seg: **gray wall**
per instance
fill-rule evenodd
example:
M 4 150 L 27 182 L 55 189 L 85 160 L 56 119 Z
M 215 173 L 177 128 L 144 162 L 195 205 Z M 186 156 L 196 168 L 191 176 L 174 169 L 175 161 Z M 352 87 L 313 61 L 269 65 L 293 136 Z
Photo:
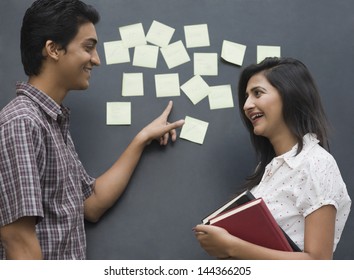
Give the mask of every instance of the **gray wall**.
M 353 197 L 354 135 L 353 121 L 354 57 L 354 2 L 350 0 L 331 1 L 327 0 L 164 0 L 89 0 L 100 11 L 102 19 L 96 28 L 100 41 L 98 48 L 102 65 L 93 71 L 90 89 L 85 92 L 72 92 L 64 102 L 72 109 L 72 134 L 82 161 L 91 176 L 98 176 L 112 164 L 139 130 L 162 111 L 169 99 L 155 97 L 154 74 L 178 72 L 182 84 L 193 76 L 193 62 L 169 70 L 160 53 L 157 69 L 134 67 L 129 64 L 106 65 L 102 42 L 120 39 L 117 27 L 142 22 L 146 33 L 154 19 L 177 29 L 171 41 L 184 40 L 183 25 L 208 23 L 211 47 L 188 49 L 191 59 L 194 52 L 220 52 L 223 39 L 247 45 L 244 65 L 256 62 L 256 45 L 279 45 L 282 49 L 282 55 L 300 59 L 309 67 L 318 84 L 328 116 L 333 126 L 331 138 L 331 150 L 337 161 L 351 196 Z M 147 148 L 128 188 L 117 204 L 96 224 L 87 224 L 88 259 L 208 259 L 207 254 L 200 248 L 193 235 L 192 228 L 203 217 L 238 191 L 238 186 L 255 166 L 254 155 L 237 109 L 236 88 L 240 67 L 228 64 L 220 60 L 218 77 L 204 77 L 208 85 L 231 84 L 236 108 L 210 111 L 207 99 L 194 106 L 182 92 L 180 97 L 173 97 L 174 105 L 171 120 L 183 118 L 187 115 L 209 122 L 209 128 L 203 146 L 180 139 L 170 147 L 162 148 L 155 143 Z M 20 61 L 19 40 L 20 27 L 24 11 L 32 1 L 26 0 L 5 0 L 0 2 L 1 25 L 0 30 L 0 82 L 1 86 L 0 109 L 14 96 L 15 81 L 25 79 Z M 105 126 L 105 104 L 109 101 L 132 101 L 132 126 Z M 122 72 L 144 72 L 145 96 L 127 98 L 121 96 Z M 351 215 L 335 254 L 335 259 L 354 259 L 354 242 L 352 236 L 354 225 L 353 215 Z

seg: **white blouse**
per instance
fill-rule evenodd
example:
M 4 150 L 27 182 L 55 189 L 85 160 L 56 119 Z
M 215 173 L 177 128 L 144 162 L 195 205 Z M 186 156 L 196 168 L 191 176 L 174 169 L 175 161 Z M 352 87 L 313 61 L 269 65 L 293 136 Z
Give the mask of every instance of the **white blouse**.
M 312 134 L 308 134 L 304 136 L 304 145 L 302 151 L 296 157 L 297 144 L 288 152 L 280 156 L 274 158 L 267 166 L 260 184 L 252 189 L 251 191 L 255 197 L 262 197 L 280 226 L 301 249 L 304 250 L 304 235 L 305 217 L 321 207 L 325 205 L 333 205 L 337 210 L 335 228 L 334 251 L 339 241 L 350 211 L 351 201 L 335 160 L 328 152 L 319 145 L 316 136 Z

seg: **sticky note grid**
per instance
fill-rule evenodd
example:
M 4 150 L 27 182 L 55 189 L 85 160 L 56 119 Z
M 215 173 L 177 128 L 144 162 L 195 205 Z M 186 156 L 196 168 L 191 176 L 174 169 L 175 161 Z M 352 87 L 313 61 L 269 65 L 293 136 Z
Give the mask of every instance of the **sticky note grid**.
M 137 23 L 118 27 L 119 37 L 103 43 L 105 55 L 106 65 L 129 63 L 136 68 L 147 68 L 154 72 L 154 81 L 145 81 L 142 71 L 123 73 L 122 80 L 121 96 L 130 98 L 144 96 L 144 82 L 155 85 L 155 98 L 175 98 L 180 97 L 181 93 L 195 106 L 204 99 L 208 99 L 210 111 L 234 108 L 234 103 L 231 82 L 224 84 L 208 84 L 205 80 L 204 76 L 218 76 L 222 60 L 238 67 L 242 66 L 248 47 L 241 42 L 233 42 L 225 39 L 221 42 L 212 42 L 209 35 L 209 28 L 207 23 L 201 23 L 183 26 L 184 36 L 179 38 L 174 37 L 176 29 L 168 24 L 153 20 L 149 28 L 144 27 L 142 23 Z M 107 125 L 130 125 L 132 117 L 132 107 L 131 102 L 107 102 Z M 181 130 L 180 138 L 203 145 L 209 123 L 187 116 L 185 120 L 185 124 Z M 257 63 L 269 56 L 281 57 L 281 46 L 257 45 Z M 193 74 L 189 79 L 180 84 L 178 69 L 181 65 L 190 63 Z M 167 67 L 173 73 L 162 73 L 158 68 L 158 59 L 163 59 Z M 209 47 L 213 46 L 217 43 L 221 46 L 220 52 L 208 51 Z M 203 47 L 206 51 L 201 51 Z

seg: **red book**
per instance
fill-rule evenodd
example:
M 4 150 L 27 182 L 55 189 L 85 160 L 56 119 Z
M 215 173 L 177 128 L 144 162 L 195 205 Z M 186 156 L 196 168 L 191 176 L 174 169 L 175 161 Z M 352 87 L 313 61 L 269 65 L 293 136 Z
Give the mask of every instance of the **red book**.
M 222 213 L 210 220 L 210 225 L 218 226 L 224 228 L 231 234 L 244 240 L 254 244 L 273 249 L 285 251 L 293 251 L 293 250 L 282 231 L 275 220 L 262 198 L 258 198 L 228 211 Z

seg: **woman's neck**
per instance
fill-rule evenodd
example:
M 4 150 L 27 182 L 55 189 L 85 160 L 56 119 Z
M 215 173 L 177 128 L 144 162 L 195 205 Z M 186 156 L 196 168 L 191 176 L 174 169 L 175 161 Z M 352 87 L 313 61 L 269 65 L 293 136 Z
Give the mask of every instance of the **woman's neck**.
M 289 132 L 290 133 L 285 133 L 281 135 L 278 135 L 272 139 L 270 139 L 270 141 L 274 149 L 276 156 L 282 155 L 283 154 L 291 150 L 297 143 L 298 142 L 296 138 L 293 134 Z

